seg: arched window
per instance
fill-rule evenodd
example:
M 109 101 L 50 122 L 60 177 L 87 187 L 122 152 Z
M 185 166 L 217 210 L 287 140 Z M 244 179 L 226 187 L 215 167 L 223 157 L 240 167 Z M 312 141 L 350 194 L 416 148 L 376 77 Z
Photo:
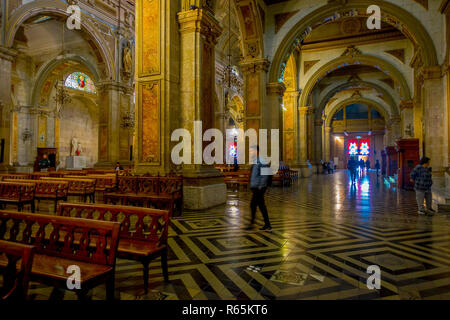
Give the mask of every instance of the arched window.
M 66 87 L 91 93 L 96 93 L 96 89 L 94 83 L 89 76 L 81 72 L 74 72 L 67 77 L 65 81 L 65 85 Z

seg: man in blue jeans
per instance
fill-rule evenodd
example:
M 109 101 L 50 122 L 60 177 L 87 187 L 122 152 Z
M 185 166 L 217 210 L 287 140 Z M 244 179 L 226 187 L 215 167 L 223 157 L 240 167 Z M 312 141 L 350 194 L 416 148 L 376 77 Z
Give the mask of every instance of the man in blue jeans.
M 265 225 L 259 230 L 271 232 L 272 228 L 270 222 L 266 205 L 265 206 L 264 195 L 267 189 L 269 177 L 268 175 L 261 175 L 261 168 L 266 167 L 267 165 L 264 160 L 259 157 L 259 146 L 255 146 L 250 149 L 254 152 L 256 149 L 256 164 L 253 164 L 251 170 L 250 182 L 250 186 L 252 193 L 252 197 L 250 206 L 251 210 L 251 224 L 248 229 L 251 229 L 255 221 L 256 210 L 258 206 L 264 218 Z
M 432 208 L 432 196 L 431 187 L 433 183 L 432 178 L 432 174 L 430 166 L 430 159 L 427 157 L 423 157 L 420 161 L 419 165 L 414 168 L 410 175 L 412 183 L 414 181 L 414 187 L 416 194 L 416 199 L 418 206 L 418 215 L 424 215 L 428 213 L 432 213 L 436 212 Z M 424 199 L 426 203 L 426 209 L 424 203 Z

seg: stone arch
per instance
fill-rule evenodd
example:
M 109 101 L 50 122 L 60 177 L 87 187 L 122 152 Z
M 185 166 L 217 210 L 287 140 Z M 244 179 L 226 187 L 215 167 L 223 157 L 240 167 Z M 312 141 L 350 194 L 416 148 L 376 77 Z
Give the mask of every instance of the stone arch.
M 354 104 L 356 103 L 365 104 L 375 109 L 384 117 L 385 121 L 388 121 L 390 118 L 389 114 L 385 108 L 380 104 L 372 99 L 368 99 L 363 97 L 359 97 L 357 98 L 352 98 L 346 99 L 337 104 L 330 109 L 327 113 L 324 124 L 326 128 L 327 127 L 331 126 L 331 122 L 334 114 L 340 110 L 342 108 L 348 105 Z M 324 112 L 325 114 L 325 109 Z
M 321 101 L 318 108 L 320 111 L 324 110 L 327 103 L 334 95 L 348 87 L 356 86 L 360 85 L 375 89 L 387 97 L 388 101 L 388 105 L 392 107 L 391 114 L 398 114 L 399 112 L 395 101 L 391 95 L 387 90 L 380 86 L 374 83 L 366 81 L 353 81 L 349 82 L 343 83 L 332 88 L 329 91 Z
M 86 68 L 86 72 L 93 80 L 96 84 L 100 80 L 98 72 L 94 65 L 84 58 L 80 56 L 76 55 L 69 55 L 63 58 L 62 57 L 56 58 L 50 61 L 45 64 L 39 69 L 37 78 L 36 79 L 32 94 L 32 105 L 38 105 L 40 96 L 44 85 L 47 79 L 49 78 L 52 71 L 65 62 L 74 61 L 79 63 Z M 52 82 L 52 86 L 53 85 L 56 80 Z
M 401 72 L 390 63 L 380 58 L 373 56 L 361 54 L 353 56 L 342 56 L 327 63 L 318 69 L 309 79 L 302 91 L 300 98 L 300 106 L 306 106 L 308 97 L 318 80 L 329 72 L 340 68 L 344 66 L 353 65 L 366 65 L 375 67 L 387 73 L 395 79 L 400 84 L 400 94 L 401 98 L 406 100 L 411 99 L 411 95 L 409 87 Z
M 6 47 L 12 47 L 18 28 L 27 20 L 38 15 L 53 15 L 63 17 L 68 17 L 69 15 L 66 10 L 64 3 L 46 0 L 37 0 L 21 6 L 10 18 L 6 30 Z M 105 76 L 109 79 L 116 79 L 116 74 L 113 65 L 114 58 L 104 43 L 101 36 L 97 30 L 98 28 L 93 25 L 88 16 L 82 13 L 81 25 L 84 30 L 91 38 L 94 44 L 98 50 L 105 65 Z
M 317 9 L 299 21 L 286 35 L 281 42 L 272 61 L 272 65 L 269 74 L 269 82 L 278 82 L 283 73 L 283 69 L 289 57 L 295 49 L 314 28 L 329 21 L 338 13 L 341 16 L 349 16 L 355 8 L 358 12 L 358 16 L 367 16 L 366 10 L 369 5 L 377 5 L 383 8 L 382 13 L 382 20 L 387 23 L 392 25 L 404 33 L 407 38 L 411 40 L 414 45 L 420 52 L 425 66 L 433 66 L 438 65 L 436 49 L 432 40 L 425 28 L 417 18 L 402 8 L 398 6 L 388 2 L 380 0 L 349 0 L 344 3 L 340 2 L 333 4 L 328 4 Z
M 235 2 L 241 35 L 241 46 L 243 55 L 243 59 L 262 58 L 264 57 L 263 20 L 262 22 L 260 7 L 256 0 L 235 0 Z

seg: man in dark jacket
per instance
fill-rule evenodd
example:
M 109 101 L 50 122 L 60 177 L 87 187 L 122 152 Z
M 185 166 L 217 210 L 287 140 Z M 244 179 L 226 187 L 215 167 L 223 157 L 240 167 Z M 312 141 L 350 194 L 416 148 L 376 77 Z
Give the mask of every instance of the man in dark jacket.
M 251 225 L 253 225 L 255 221 L 256 210 L 258 206 L 264 218 L 265 225 L 259 230 L 271 232 L 272 228 L 270 222 L 266 205 L 265 206 L 264 195 L 267 189 L 269 177 L 268 175 L 261 175 L 261 168 L 268 166 L 263 159 L 259 158 L 259 147 L 257 146 L 251 148 L 254 153 L 255 149 L 257 153 L 256 160 L 256 164 L 253 164 L 251 170 L 250 182 L 250 186 L 252 193 L 252 197 L 250 206 L 251 210 Z M 249 229 L 252 227 L 250 225 Z
M 416 193 L 416 199 L 418 206 L 418 214 L 423 215 L 427 213 L 427 211 L 432 214 L 434 211 L 432 208 L 432 196 L 431 187 L 433 183 L 432 180 L 432 174 L 430 166 L 430 160 L 428 157 L 424 157 L 420 160 L 420 164 L 416 166 L 410 174 L 411 180 L 414 184 L 414 188 Z M 424 198 L 426 203 L 426 207 L 425 209 L 424 202 Z

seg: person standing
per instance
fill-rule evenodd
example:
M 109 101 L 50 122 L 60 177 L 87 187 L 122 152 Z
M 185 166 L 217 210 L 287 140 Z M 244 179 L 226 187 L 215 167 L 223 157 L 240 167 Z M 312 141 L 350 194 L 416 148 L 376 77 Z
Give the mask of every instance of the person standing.
M 348 162 L 347 166 L 350 173 L 352 184 L 354 184 L 356 180 L 356 176 L 358 164 L 357 160 L 356 160 L 352 157 L 351 157 Z
M 376 172 L 377 174 L 377 178 L 379 175 L 380 167 L 381 167 L 378 159 L 377 158 L 375 165 Z
M 410 175 L 411 179 L 411 182 L 414 182 L 414 187 L 416 195 L 416 199 L 418 206 L 418 214 L 423 215 L 435 212 L 432 208 L 432 196 L 431 187 L 433 183 L 432 178 L 432 174 L 430 164 L 430 159 L 427 157 L 423 157 L 420 161 L 419 165 L 414 168 Z M 426 209 L 424 203 L 424 199 L 426 203 Z
M 39 168 L 41 172 L 47 172 L 49 167 L 50 167 L 50 162 L 47 154 L 44 154 L 42 159 L 39 162 Z
M 264 167 L 268 167 L 264 160 L 259 157 L 259 146 L 251 148 L 254 152 L 256 148 L 256 164 L 253 164 L 251 168 L 250 186 L 252 193 L 252 197 L 250 205 L 251 213 L 251 224 L 248 229 L 251 229 L 255 221 L 256 211 L 258 206 L 264 218 L 264 226 L 259 230 L 271 232 L 272 228 L 270 222 L 267 208 L 265 204 L 264 196 L 267 189 L 269 177 L 268 175 L 262 175 L 260 170 Z

